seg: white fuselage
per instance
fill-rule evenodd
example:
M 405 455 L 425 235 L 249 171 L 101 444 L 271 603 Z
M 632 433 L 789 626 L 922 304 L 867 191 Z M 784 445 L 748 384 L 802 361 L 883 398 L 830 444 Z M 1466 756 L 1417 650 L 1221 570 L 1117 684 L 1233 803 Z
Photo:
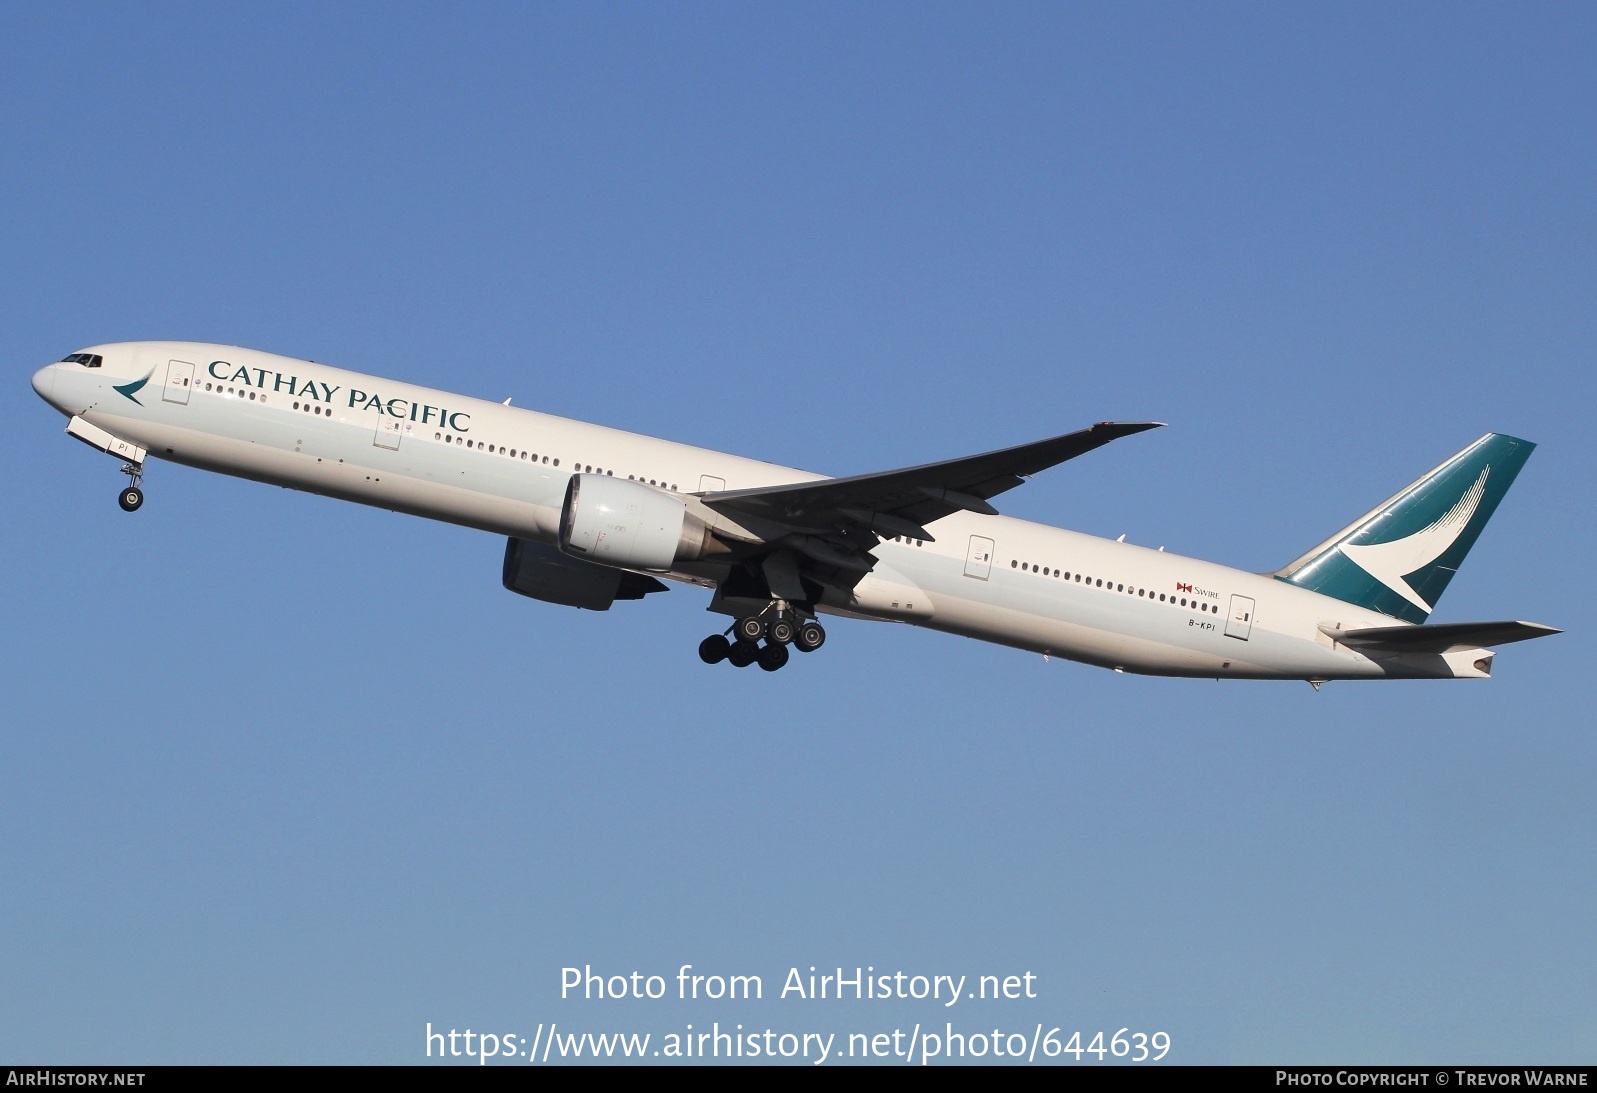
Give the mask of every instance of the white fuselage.
M 817 474 L 230 345 L 144 341 L 93 347 L 105 362 L 96 370 L 65 362 L 40 372 L 34 385 L 51 404 L 161 459 L 521 538 L 555 543 L 568 480 L 576 472 L 629 477 L 680 495 L 816 480 Z M 960 512 L 929 525 L 935 542 L 884 540 L 873 552 L 880 562 L 850 593 L 823 601 L 822 610 L 917 625 L 1124 671 L 1182 676 L 1309 679 L 1486 676 L 1483 652 L 1372 658 L 1335 642 L 1321 630 L 1394 625 L 1394 619 L 1260 575 L 1012 518 Z M 692 565 L 664 576 L 705 584 L 714 579 L 710 569 Z

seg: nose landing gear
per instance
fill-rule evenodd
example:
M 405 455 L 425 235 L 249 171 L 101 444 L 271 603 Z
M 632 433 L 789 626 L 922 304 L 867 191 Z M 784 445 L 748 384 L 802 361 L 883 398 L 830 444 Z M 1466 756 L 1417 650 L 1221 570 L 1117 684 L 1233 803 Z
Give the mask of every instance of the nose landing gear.
M 144 495 L 140 487 L 142 480 L 142 466 L 128 462 L 122 466 L 121 471 L 129 476 L 130 484 L 120 492 L 118 500 L 119 506 L 125 511 L 130 513 L 138 510 L 143 505 Z

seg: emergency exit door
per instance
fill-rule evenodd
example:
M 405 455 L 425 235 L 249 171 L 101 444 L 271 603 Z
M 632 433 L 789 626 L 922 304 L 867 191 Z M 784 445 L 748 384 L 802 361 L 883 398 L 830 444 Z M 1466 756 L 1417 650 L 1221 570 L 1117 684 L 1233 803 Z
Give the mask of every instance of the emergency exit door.
M 403 423 L 399 418 L 381 417 L 376 429 L 374 442 L 376 446 L 395 450 L 399 448 Z

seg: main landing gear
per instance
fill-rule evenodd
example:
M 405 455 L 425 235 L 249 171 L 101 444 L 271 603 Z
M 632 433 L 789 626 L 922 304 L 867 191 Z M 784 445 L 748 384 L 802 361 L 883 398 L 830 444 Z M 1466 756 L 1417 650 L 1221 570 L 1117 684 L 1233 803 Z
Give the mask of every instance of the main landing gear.
M 121 471 L 129 476 L 130 484 L 120 492 L 118 500 L 119 506 L 125 511 L 130 513 L 138 510 L 143 505 L 144 497 L 141 487 L 142 477 L 142 466 L 131 463 L 127 463 L 122 466 Z
M 825 631 L 815 620 L 800 620 L 786 603 L 776 600 L 764 613 L 738 619 L 728 631 L 737 640 L 729 640 L 727 633 L 711 635 L 699 645 L 699 656 L 706 664 L 715 664 L 724 660 L 740 668 L 756 663 L 765 671 L 775 672 L 788 663 L 790 645 L 802 652 L 813 652 L 825 642 Z

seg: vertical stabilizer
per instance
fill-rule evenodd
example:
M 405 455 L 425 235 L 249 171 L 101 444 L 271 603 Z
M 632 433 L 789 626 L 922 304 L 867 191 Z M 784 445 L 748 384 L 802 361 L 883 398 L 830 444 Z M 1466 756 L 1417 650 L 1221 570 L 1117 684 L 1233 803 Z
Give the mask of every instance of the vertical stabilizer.
M 1489 434 L 1275 574 L 1281 580 L 1416 624 L 1424 622 L 1536 445 L 1520 439 L 1496 433 Z

